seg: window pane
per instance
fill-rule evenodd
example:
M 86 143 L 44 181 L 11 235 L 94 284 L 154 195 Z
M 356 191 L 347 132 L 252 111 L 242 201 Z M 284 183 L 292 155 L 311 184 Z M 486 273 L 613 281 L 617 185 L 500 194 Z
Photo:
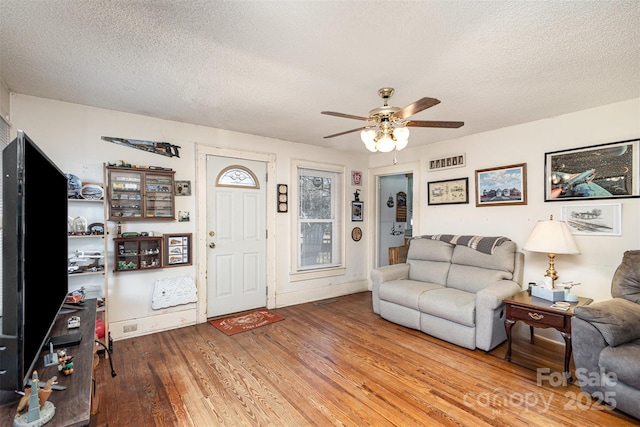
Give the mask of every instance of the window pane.
M 318 266 L 324 266 L 333 264 L 332 235 L 332 223 L 308 222 L 303 222 L 301 225 L 301 232 L 302 240 L 300 249 L 301 257 L 301 267 Z
M 300 187 L 300 208 L 299 212 L 300 218 L 309 219 L 328 219 L 332 218 L 332 179 L 312 174 L 300 175 L 299 185 Z
M 335 267 L 341 264 L 339 237 L 334 234 L 340 232 L 341 228 L 338 222 L 338 212 L 340 190 L 339 185 L 339 173 L 328 170 L 318 170 L 298 168 L 298 190 L 299 194 L 298 211 L 298 266 L 298 270 L 305 270 Z

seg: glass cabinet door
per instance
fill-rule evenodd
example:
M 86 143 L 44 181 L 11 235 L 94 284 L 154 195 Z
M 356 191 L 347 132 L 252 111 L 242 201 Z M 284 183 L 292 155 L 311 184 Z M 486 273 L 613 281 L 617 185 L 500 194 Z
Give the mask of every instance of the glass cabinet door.
M 146 212 L 145 216 L 148 218 L 174 218 L 173 191 L 173 180 L 171 175 L 146 173 L 145 176 L 145 190 Z
M 109 202 L 109 220 L 115 221 L 158 220 L 175 220 L 174 191 L 174 171 L 158 171 L 152 170 L 115 167 L 106 167 L 109 171 L 109 188 L 108 192 Z
M 132 219 L 137 218 L 142 219 L 143 215 L 142 182 L 142 174 L 137 172 L 130 172 L 110 170 L 110 178 L 109 195 L 110 207 L 110 219 Z

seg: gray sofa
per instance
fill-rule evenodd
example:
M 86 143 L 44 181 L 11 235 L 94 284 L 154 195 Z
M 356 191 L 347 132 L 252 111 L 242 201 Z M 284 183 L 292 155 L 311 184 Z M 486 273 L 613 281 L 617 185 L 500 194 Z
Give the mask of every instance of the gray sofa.
M 640 250 L 625 252 L 612 280 L 611 291 L 613 299 L 576 308 L 572 320 L 572 343 L 577 381 L 582 390 L 592 395 L 596 401 L 606 403 L 610 406 L 620 410 L 640 419 Z
M 506 339 L 503 300 L 521 291 L 524 257 L 517 249 L 516 244 L 509 239 L 477 236 L 436 235 L 415 237 L 411 239 L 406 263 L 381 267 L 371 272 L 373 310 L 384 319 L 425 333 L 463 347 L 489 351 Z

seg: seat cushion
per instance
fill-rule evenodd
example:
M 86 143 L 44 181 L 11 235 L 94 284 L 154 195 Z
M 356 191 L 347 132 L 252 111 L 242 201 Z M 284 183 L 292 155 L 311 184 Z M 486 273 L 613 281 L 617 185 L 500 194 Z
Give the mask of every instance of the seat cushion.
M 436 289 L 444 288 L 442 285 L 426 282 L 402 279 L 385 282 L 379 287 L 379 296 L 380 300 L 394 303 L 406 307 L 418 310 L 418 304 L 419 298 L 422 293 Z
M 616 347 L 608 346 L 600 353 L 599 362 L 599 366 L 606 369 L 607 372 L 615 373 L 617 380 L 633 387 L 640 389 L 640 340 L 636 340 Z
M 424 313 L 470 327 L 475 327 L 475 293 L 467 292 L 451 288 L 444 288 L 442 289 L 435 289 L 421 294 L 419 298 L 419 310 Z

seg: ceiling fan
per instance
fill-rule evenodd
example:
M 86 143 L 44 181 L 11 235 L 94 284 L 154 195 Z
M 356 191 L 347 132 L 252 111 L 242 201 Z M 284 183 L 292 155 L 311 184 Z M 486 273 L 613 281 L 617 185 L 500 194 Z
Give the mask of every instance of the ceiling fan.
M 440 103 L 439 99 L 425 97 L 403 108 L 388 105 L 389 98 L 394 94 L 394 89 L 389 87 L 378 89 L 378 95 L 384 100 L 384 105 L 370 110 L 368 117 L 364 117 L 329 111 L 324 111 L 320 113 L 339 117 L 360 120 L 368 122 L 365 126 L 350 130 L 326 136 L 323 138 L 331 138 L 354 132 L 361 131 L 361 138 L 368 150 L 373 151 L 389 152 L 395 149 L 400 150 L 406 147 L 408 143 L 409 131 L 408 127 L 458 128 L 464 125 L 464 122 L 452 121 L 439 121 L 407 120 L 408 117 Z

